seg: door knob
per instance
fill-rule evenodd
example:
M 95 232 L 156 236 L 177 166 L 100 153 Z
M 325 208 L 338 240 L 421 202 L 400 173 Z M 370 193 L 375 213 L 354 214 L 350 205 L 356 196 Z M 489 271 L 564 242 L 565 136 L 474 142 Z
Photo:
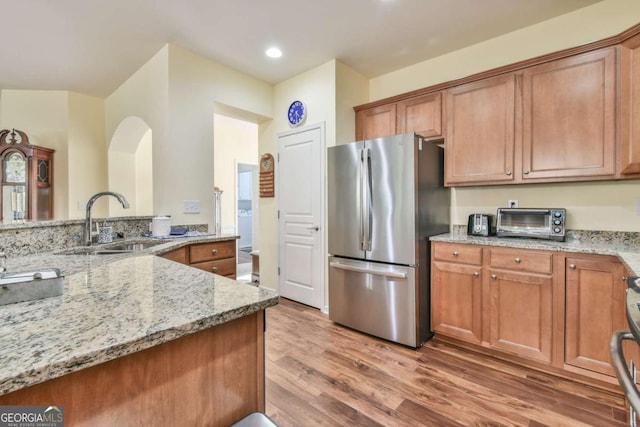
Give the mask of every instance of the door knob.
M 317 231 L 319 230 L 319 226 L 313 226 L 311 227 L 307 227 L 308 230 L 312 230 Z

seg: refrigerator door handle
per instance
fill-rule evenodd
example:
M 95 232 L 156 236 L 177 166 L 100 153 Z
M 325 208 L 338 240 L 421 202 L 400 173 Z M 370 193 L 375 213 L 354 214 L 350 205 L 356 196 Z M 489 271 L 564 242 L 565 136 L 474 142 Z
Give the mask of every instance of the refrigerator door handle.
M 364 225 L 364 251 L 371 251 L 372 218 L 372 214 L 371 197 L 372 193 L 371 184 L 371 151 L 368 147 L 364 149 L 364 190 L 363 203 L 364 207 L 363 211 Z
M 349 265 L 338 262 L 330 262 L 330 267 L 357 272 L 372 274 L 376 275 L 389 277 L 407 279 L 407 272 L 401 271 L 387 270 L 371 269 L 363 267 L 359 267 L 354 265 Z
M 360 152 L 359 179 L 359 196 L 360 200 L 358 201 L 359 211 L 359 244 L 360 250 L 365 251 L 365 231 L 364 217 L 365 219 L 364 209 L 365 205 L 364 200 L 365 185 L 364 180 L 365 158 L 365 149 L 361 149 Z

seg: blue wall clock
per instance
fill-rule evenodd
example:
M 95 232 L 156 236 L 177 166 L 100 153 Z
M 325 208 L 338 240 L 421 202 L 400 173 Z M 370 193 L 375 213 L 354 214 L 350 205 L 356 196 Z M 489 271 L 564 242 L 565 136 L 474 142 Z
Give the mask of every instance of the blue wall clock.
M 307 112 L 305 104 L 301 100 L 296 100 L 291 103 L 288 109 L 287 117 L 288 121 L 291 126 L 298 126 L 303 122 L 306 117 L 306 112 Z

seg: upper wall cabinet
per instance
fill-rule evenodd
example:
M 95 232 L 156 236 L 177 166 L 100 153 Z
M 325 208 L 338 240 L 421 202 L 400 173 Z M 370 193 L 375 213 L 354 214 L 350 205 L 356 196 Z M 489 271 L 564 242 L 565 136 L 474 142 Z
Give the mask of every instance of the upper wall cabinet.
M 616 116 L 616 87 L 615 83 L 616 63 L 616 49 L 612 47 L 524 69 L 522 80 L 522 181 L 550 178 L 554 179 L 574 177 L 613 177 L 615 173 Z
M 640 176 L 640 34 L 626 41 L 622 45 L 620 59 L 621 114 L 620 119 L 620 173 L 623 178 Z
M 356 140 L 363 140 L 392 135 L 394 135 L 396 126 L 396 104 L 389 104 L 376 107 L 369 109 L 358 111 L 356 114 Z
M 356 140 L 362 140 L 410 132 L 414 132 L 426 138 L 442 138 L 442 98 L 441 93 L 437 92 L 410 98 L 397 102 L 360 110 L 356 112 Z
M 357 140 L 412 131 L 431 138 L 444 136 L 445 158 L 445 186 L 461 186 L 625 179 L 640 178 L 640 24 L 615 36 L 439 84 L 370 104 L 355 107 Z
M 522 72 L 489 78 L 449 89 L 446 96 L 447 128 L 445 143 L 446 171 L 446 184 L 450 186 L 603 179 L 611 179 L 615 177 L 616 123 L 615 47 L 612 47 L 550 62 L 528 68 Z
M 513 157 L 515 137 L 514 129 L 515 99 L 515 74 L 503 75 L 452 88 L 446 92 L 446 115 L 447 119 L 445 145 L 445 185 L 474 184 L 481 182 L 513 182 Z
M 408 132 L 414 132 L 426 138 L 438 138 L 442 137 L 442 94 L 439 92 L 412 98 L 398 102 L 396 109 L 396 133 L 400 134 Z

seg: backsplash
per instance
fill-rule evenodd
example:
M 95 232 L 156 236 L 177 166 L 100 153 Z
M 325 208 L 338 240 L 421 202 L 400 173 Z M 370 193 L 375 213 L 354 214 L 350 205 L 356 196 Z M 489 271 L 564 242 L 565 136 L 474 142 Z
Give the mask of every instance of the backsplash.
M 609 244 L 622 245 L 640 245 L 640 233 L 636 232 L 603 231 L 585 230 L 567 230 L 565 242 L 569 243 L 576 242 L 589 243 L 595 245 L 605 245 Z M 452 225 L 451 232 L 454 235 L 467 235 L 467 225 Z
M 82 245 L 82 239 L 84 220 L 43 221 L 0 225 L 0 248 L 3 248 L 7 256 L 19 256 Z M 93 224 L 107 222 L 113 226 L 113 231 L 123 233 L 125 238 L 136 238 L 149 231 L 149 224 L 152 218 L 151 216 L 132 217 L 95 218 Z M 208 224 L 196 224 L 194 225 L 183 225 L 190 231 L 208 232 Z

